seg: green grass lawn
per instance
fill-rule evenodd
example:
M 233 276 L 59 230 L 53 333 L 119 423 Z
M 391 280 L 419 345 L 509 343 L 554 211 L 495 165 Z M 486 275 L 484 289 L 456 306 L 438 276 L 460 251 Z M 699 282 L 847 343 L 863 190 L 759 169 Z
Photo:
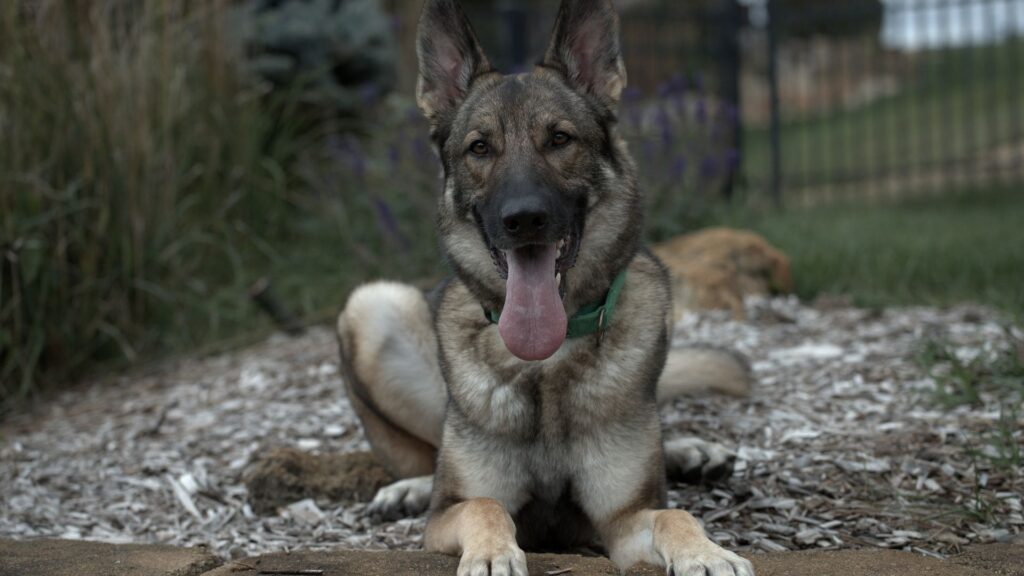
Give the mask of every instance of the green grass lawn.
M 945 305 L 966 301 L 993 305 L 1019 318 L 1024 317 L 1024 194 L 1020 189 L 966 193 L 953 197 L 914 200 L 894 205 L 821 207 L 725 217 L 728 224 L 748 226 L 761 233 L 791 257 L 799 296 L 810 299 L 821 293 L 847 294 L 858 304 L 868 306 L 905 305 Z
M 788 186 L 813 186 L 844 180 L 857 180 L 908 169 L 953 169 L 958 162 L 966 162 L 999 146 L 1020 142 L 1024 137 L 1024 81 L 1020 77 L 1024 59 L 1024 40 L 992 46 L 951 49 L 909 57 L 896 69 L 887 71 L 900 82 L 898 92 L 861 106 L 846 108 L 837 103 L 835 109 L 824 113 L 799 114 L 783 108 L 780 130 L 783 174 Z M 770 133 L 767 126 L 750 126 L 745 133 L 744 154 L 748 175 L 756 180 L 767 178 L 770 168 Z

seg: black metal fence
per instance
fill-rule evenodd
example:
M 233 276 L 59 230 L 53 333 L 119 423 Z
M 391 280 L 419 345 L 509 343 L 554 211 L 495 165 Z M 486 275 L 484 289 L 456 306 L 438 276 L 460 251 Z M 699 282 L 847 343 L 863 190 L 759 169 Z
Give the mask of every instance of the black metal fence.
M 843 199 L 881 198 L 1024 183 L 1024 0 L 636 0 L 620 3 L 624 49 L 631 86 L 624 115 L 634 114 L 641 164 L 657 169 L 684 164 L 693 170 L 727 172 L 726 177 L 712 179 L 724 194 L 740 189 L 749 195 L 766 195 L 778 203 L 821 202 Z M 467 3 L 491 54 L 508 70 L 524 66 L 543 52 L 557 2 L 499 1 L 495 4 Z M 643 139 L 658 138 L 659 127 L 671 116 L 672 126 L 705 124 L 699 142 L 715 141 L 712 151 L 695 150 L 694 145 L 664 153 L 676 158 L 664 164 L 648 163 L 644 156 L 663 154 Z M 675 137 L 663 129 L 660 139 L 667 142 Z
M 787 10 L 784 2 L 771 2 L 767 35 L 774 69 L 767 70 L 775 101 L 766 130 L 751 121 L 747 129 L 753 136 L 745 168 L 753 175 L 770 173 L 770 182 L 794 200 L 818 201 L 846 197 L 897 197 L 926 192 L 990 187 L 1024 182 L 1024 93 L 1021 86 L 1024 58 L 1024 3 L 1017 0 L 892 0 L 886 3 L 879 24 L 825 36 L 815 31 L 866 18 L 862 2 L 823 2 L 813 9 Z M 757 139 L 768 141 L 759 147 L 771 151 L 767 164 L 761 156 Z

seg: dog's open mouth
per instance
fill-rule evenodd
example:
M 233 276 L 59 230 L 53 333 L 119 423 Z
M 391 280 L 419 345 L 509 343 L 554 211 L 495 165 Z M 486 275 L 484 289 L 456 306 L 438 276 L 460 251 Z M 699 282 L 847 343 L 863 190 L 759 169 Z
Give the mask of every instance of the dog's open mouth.
M 557 254 L 555 273 L 558 279 L 560 297 L 564 298 L 568 271 L 575 266 L 579 251 L 580 233 L 574 230 L 556 244 Z M 492 259 L 502 278 L 508 280 L 509 270 L 507 253 L 513 250 L 501 250 L 493 246 L 489 246 L 491 253 Z M 534 251 L 545 245 L 529 245 L 514 250 Z
M 575 230 L 555 244 L 533 244 L 507 250 L 491 249 L 495 264 L 506 280 L 506 297 L 499 323 L 499 332 L 510 352 L 521 359 L 532 361 L 547 359 L 556 352 L 566 338 L 567 316 L 562 300 L 566 291 L 568 273 L 575 265 L 579 250 L 580 234 Z

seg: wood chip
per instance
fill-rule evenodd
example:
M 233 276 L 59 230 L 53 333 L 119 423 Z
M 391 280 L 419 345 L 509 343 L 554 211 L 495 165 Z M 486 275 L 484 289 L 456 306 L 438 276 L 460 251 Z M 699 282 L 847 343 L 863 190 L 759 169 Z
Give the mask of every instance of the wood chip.
M 681 399 L 661 409 L 667 437 L 698 436 L 737 448 L 736 474 L 715 488 L 670 485 L 669 501 L 703 519 L 710 537 L 731 548 L 769 551 L 862 546 L 898 547 L 924 554 L 950 555 L 969 543 L 1007 541 L 1024 534 L 1024 478 L 968 456 L 984 433 L 998 429 L 1000 399 L 983 392 L 977 407 L 948 411 L 928 402 L 936 380 L 914 360 L 924 338 L 937 334 L 966 359 L 1012 347 L 998 314 L 972 306 L 973 322 L 963 321 L 966 308 L 892 308 L 879 314 L 853 308 L 815 309 L 790 298 L 748 301 L 746 322 L 733 321 L 730 313 L 687 314 L 674 334 L 674 346 L 713 344 L 733 347 L 749 357 L 758 383 L 748 400 L 709 396 Z M 33 412 L 9 416 L 0 450 L 0 538 L 60 537 L 191 546 L 203 544 L 226 560 L 294 549 L 421 549 L 425 517 L 385 523 L 365 515 L 366 503 L 336 502 L 318 496 L 306 504 L 265 517 L 254 513 L 243 480 L 245 468 L 264 449 L 302 444 L 327 454 L 369 449 L 340 379 L 335 336 L 329 328 L 311 327 L 301 338 L 273 337 L 258 346 L 217 356 L 189 358 L 62 391 Z
M 178 481 L 171 477 L 168 477 L 167 480 L 170 485 L 175 496 L 188 513 L 198 519 L 202 520 L 202 515 L 198 510 L 188 491 Z

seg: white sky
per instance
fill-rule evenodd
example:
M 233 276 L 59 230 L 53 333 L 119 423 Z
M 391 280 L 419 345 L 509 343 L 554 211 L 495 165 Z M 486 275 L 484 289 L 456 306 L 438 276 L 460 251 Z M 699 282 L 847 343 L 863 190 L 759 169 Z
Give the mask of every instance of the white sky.
M 1024 0 L 988 0 L 983 2 L 969 1 L 950 6 L 948 0 L 886 0 L 886 13 L 881 34 L 883 43 L 896 48 L 913 49 L 927 47 L 956 46 L 997 42 L 1016 34 L 1024 34 Z
M 956 46 L 997 42 L 1015 34 L 1024 35 L 1024 0 L 882 0 L 886 6 L 881 35 L 884 44 L 894 48 L 914 50 L 924 48 Z M 767 21 L 764 0 L 740 0 L 753 8 L 752 15 L 755 25 L 764 25 Z

